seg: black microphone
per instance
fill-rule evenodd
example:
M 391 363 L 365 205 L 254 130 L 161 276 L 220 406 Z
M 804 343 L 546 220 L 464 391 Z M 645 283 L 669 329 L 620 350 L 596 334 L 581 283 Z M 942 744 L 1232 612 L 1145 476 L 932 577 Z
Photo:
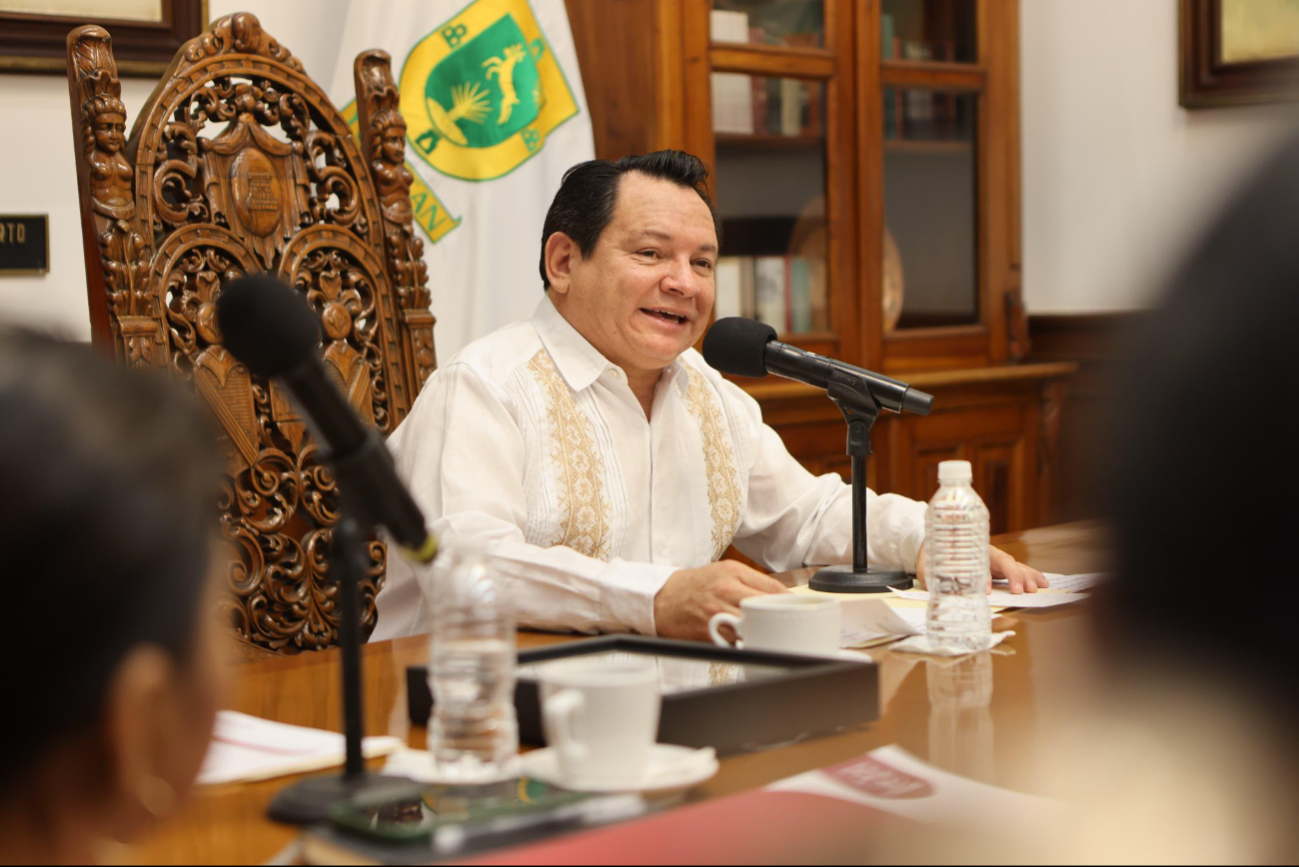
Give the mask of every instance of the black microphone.
M 756 378 L 772 373 L 826 390 L 836 372 L 860 379 L 879 406 L 899 413 L 905 411 L 928 416 L 933 402 L 932 395 L 914 389 L 905 383 L 853 365 L 803 350 L 776 340 L 777 332 L 768 324 L 741 317 L 727 317 L 714 322 L 703 341 L 703 355 L 708 364 L 723 373 Z
M 329 377 L 317 351 L 321 341 L 319 321 L 300 295 L 270 275 L 258 274 L 237 279 L 224 285 L 217 299 L 217 319 L 225 347 L 255 375 L 277 379 L 285 386 L 306 418 L 313 436 L 328 448 L 327 460 L 333 465 L 346 501 L 362 511 L 358 518 L 385 527 L 411 560 L 428 563 L 436 553 L 436 541 L 427 531 L 422 512 L 396 474 L 393 461 L 377 431 L 362 421 Z

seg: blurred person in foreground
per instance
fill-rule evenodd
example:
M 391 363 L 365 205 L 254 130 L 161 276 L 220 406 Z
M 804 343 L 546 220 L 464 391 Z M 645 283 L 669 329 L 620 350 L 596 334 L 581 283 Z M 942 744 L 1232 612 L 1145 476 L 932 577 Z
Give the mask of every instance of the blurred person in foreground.
M 0 860 L 15 863 L 52 862 L 83 863 L 113 853 L 114 844 L 133 840 L 175 809 L 192 785 L 208 745 L 218 703 L 218 656 L 212 619 L 215 470 L 211 435 L 190 399 L 158 375 L 127 371 L 84 348 L 17 331 L 0 329 L 0 551 L 7 575 L 4 598 L 10 621 L 0 633 L 8 716 L 0 749 Z
M 1146 769 L 1165 763 L 1166 777 L 1136 785 L 1133 794 L 1163 792 L 1166 837 L 1150 841 L 1152 856 L 1292 862 L 1299 857 L 1299 739 L 1299 579 L 1294 570 L 1299 533 L 1299 415 L 1294 404 L 1299 398 L 1299 250 L 1294 225 L 1299 209 L 1299 134 L 1287 140 L 1246 183 L 1176 272 L 1166 298 L 1135 333 L 1119 398 L 1108 497 L 1113 523 L 1116 575 L 1097 597 L 1097 637 L 1124 721 L 1140 720 L 1156 745 Z
M 1067 681 L 1036 714 L 1034 736 L 1014 751 L 1027 792 L 1059 799 L 1058 814 L 1022 818 L 1020 828 L 939 829 L 933 834 L 900 833 L 859 858 L 942 863 L 1295 863 L 1299 856 L 1299 601 L 1294 549 L 1299 525 L 1299 415 L 1292 404 L 1299 398 L 1299 244 L 1294 227 L 1299 208 L 1299 134 L 1266 161 L 1191 248 L 1161 301 L 1128 335 L 1121 373 L 1111 380 L 1117 405 L 1098 500 L 1108 505 L 1114 575 L 1093 594 L 1089 642 L 1080 642 Z

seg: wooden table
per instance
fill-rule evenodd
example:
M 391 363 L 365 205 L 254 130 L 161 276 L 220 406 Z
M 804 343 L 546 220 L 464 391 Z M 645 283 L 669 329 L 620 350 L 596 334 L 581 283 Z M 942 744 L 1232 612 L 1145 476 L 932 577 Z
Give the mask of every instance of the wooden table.
M 1016 760 L 1039 727 L 1068 712 L 1069 696 L 1089 661 L 1088 621 L 1083 605 L 1048 610 L 1013 612 L 998 628 L 1012 627 L 1017 633 L 995 652 L 969 658 L 955 665 L 877 649 L 871 652 L 880 663 L 885 706 L 879 721 L 857 729 L 789 746 L 723 759 L 719 774 L 690 794 L 696 800 L 749 789 L 894 743 L 943 768 L 994 784 L 1031 790 L 1033 782 Z M 296 838 L 297 830 L 265 819 L 266 804 L 291 778 L 200 789 L 184 808 L 150 839 L 124 854 L 133 863 L 262 863 L 284 850 Z M 274 720 L 331 730 L 341 730 L 339 654 L 334 650 L 244 663 L 233 668 L 229 708 Z M 363 648 L 366 733 L 399 735 L 415 748 L 424 748 L 425 730 L 411 728 L 406 715 L 405 668 L 428 660 L 426 636 L 373 644 Z M 1096 524 L 1082 523 L 1027 531 L 995 538 L 993 542 L 1019 559 L 1045 571 L 1072 573 L 1103 569 L 1102 534 Z M 520 632 L 520 649 L 571 640 L 573 636 Z

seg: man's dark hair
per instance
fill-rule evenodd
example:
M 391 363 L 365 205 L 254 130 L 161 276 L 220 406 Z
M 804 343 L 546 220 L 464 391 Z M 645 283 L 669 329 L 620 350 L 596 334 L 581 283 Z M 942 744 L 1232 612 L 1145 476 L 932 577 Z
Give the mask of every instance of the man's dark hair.
M 544 289 L 549 289 L 545 258 L 546 243 L 553 233 L 562 232 L 577 244 L 584 257 L 592 254 L 602 233 L 611 220 L 617 203 L 618 187 L 622 176 L 630 172 L 637 172 L 694 190 L 708 207 L 720 244 L 721 226 L 707 191 L 708 168 L 698 157 L 679 150 L 663 150 L 647 154 L 623 157 L 615 162 L 596 159 L 577 164 L 566 171 L 545 219 L 541 242 L 540 273 Z
M 218 523 L 219 465 L 214 432 L 193 398 L 161 373 L 132 371 L 111 362 L 87 347 L 65 343 L 23 331 L 0 328 L 0 553 L 5 568 L 4 603 L 11 616 L 0 634 L 0 657 L 6 661 L 5 694 L 22 699 L 23 712 L 11 714 L 0 750 L 0 789 L 11 785 L 61 739 L 95 724 L 117 666 L 135 647 L 160 646 L 182 665 L 191 657 L 198 618 L 214 614 L 201 610 Z

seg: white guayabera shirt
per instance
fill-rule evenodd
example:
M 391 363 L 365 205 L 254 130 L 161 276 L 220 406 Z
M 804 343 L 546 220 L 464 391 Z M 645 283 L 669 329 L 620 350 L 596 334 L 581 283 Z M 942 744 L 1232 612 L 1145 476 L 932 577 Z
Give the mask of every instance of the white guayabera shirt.
M 788 453 L 777 434 L 762 422 L 758 403 L 688 350 L 663 372 L 648 421 L 624 374 L 579 334 L 545 298 L 530 321 L 508 326 L 471 344 L 428 380 L 407 418 L 388 440 L 397 465 L 443 546 L 470 537 L 483 544 L 508 585 L 519 625 L 540 628 L 654 634 L 653 597 L 673 572 L 717 561 L 732 542 L 744 553 L 776 571 L 851 561 L 851 489 L 835 474 L 814 477 Z M 899 496 L 868 494 L 870 561 L 913 570 L 923 538 L 925 504 Z M 414 567 L 394 551 L 389 556 L 386 584 L 377 599 L 378 619 L 373 641 L 424 632 L 430 629 L 426 593 L 432 581 L 429 567 Z

